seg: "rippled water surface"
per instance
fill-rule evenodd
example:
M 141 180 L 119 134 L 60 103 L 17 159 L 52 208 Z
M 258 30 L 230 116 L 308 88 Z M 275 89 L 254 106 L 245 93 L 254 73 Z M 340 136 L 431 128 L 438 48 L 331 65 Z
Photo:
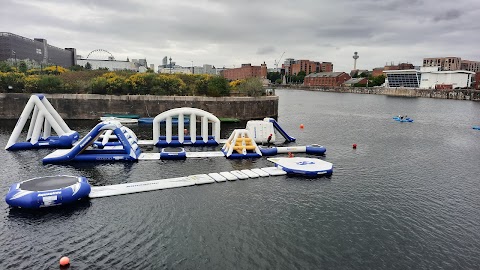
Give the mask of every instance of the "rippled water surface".
M 66 255 L 72 260 L 71 269 L 478 269 L 480 264 L 480 132 L 470 128 L 480 123 L 480 103 L 476 102 L 298 91 L 276 90 L 280 97 L 279 124 L 291 135 L 297 138 L 297 145 L 322 144 L 328 149 L 323 159 L 335 164 L 333 177 L 312 180 L 286 176 L 253 179 L 95 199 L 71 206 L 29 211 L 10 209 L 6 203 L 0 203 L 0 269 L 56 269 L 60 257 Z M 8 152 L 3 150 L 15 123 L 3 121 L 0 127 L 1 162 L 0 173 L 0 196 L 4 198 L 10 184 L 33 177 L 60 174 L 87 176 L 93 186 L 150 180 L 204 173 L 271 166 L 266 159 L 233 161 L 222 158 L 194 159 L 183 161 L 142 161 L 137 163 L 42 165 L 41 159 L 51 150 Z M 90 122 L 68 122 L 71 128 L 84 135 L 97 123 Z M 152 132 L 149 127 L 131 126 L 141 139 L 151 139 Z M 245 123 L 222 125 L 222 136 L 226 138 L 234 128 L 244 127 Z M 414 119 L 415 123 L 398 123 L 391 119 L 397 114 L 405 114 Z M 359 146 L 356 150 L 352 149 L 353 142 Z M 145 151 L 156 151 L 151 146 Z

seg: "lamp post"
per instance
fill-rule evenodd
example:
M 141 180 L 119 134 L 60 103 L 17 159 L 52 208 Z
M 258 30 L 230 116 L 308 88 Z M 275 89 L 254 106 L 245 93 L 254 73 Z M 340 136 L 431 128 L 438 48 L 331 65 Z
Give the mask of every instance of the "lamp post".
M 194 74 L 194 71 L 193 60 L 191 61 L 192 63 L 192 74 Z
M 172 72 L 172 58 L 171 57 L 169 58 L 170 64 L 170 75 Z
M 14 61 L 15 64 L 16 69 L 17 67 L 17 62 L 16 53 L 13 49 L 12 52 L 12 53 L 15 59 L 15 63 Z

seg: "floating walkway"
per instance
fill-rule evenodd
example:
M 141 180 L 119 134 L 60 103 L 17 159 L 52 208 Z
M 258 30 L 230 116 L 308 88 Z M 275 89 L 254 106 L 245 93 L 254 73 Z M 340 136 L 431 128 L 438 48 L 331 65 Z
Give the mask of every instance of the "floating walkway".
M 253 178 L 273 176 L 286 175 L 287 172 L 278 167 L 266 167 L 260 169 L 225 171 L 225 172 L 205 174 L 190 175 L 190 176 L 140 182 L 119 184 L 115 185 L 92 187 L 89 196 L 91 198 L 97 198 L 129 194 L 150 191 L 198 185 L 229 181 L 242 180 Z

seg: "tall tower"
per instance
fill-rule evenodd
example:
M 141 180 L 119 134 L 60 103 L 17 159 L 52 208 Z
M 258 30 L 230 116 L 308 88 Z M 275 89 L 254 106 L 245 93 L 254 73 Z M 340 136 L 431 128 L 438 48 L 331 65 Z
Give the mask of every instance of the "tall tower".
M 358 52 L 354 52 L 353 58 L 354 60 L 354 70 L 356 70 L 356 64 L 357 60 L 359 57 Z

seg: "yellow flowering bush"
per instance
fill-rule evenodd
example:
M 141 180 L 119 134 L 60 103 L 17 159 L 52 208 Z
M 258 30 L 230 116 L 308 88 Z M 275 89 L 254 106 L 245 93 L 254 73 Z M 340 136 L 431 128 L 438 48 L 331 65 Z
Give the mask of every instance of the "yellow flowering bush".
M 40 91 L 39 90 L 39 86 L 40 76 L 36 75 L 29 75 L 25 77 L 25 88 L 26 92 L 30 93 L 35 92 L 42 92 Z

